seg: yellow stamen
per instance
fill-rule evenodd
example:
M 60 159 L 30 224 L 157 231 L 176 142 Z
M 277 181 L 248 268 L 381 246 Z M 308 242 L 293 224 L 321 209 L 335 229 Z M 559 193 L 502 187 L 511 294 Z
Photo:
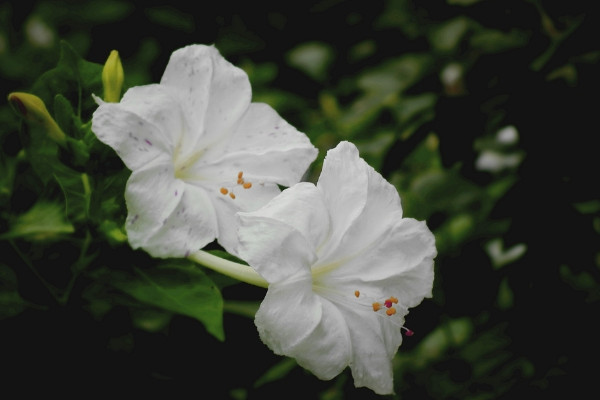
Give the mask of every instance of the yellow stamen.
M 396 314 L 396 309 L 393 307 L 390 308 L 386 310 L 386 314 L 389 316 L 391 316 L 395 314 Z
M 381 309 L 381 304 L 379 302 L 375 302 L 372 304 L 373 310 L 373 311 L 377 312 L 378 311 Z
M 356 290 L 354 293 L 356 298 L 357 296 L 357 299 L 360 295 L 360 291 Z
M 243 187 L 244 189 L 248 189 L 252 187 L 252 183 L 250 182 L 245 182 L 247 183 L 243 183 Z
M 234 193 L 232 192 L 230 192 L 229 195 L 232 199 L 235 199 L 236 197 Z
M 221 194 L 226 195 L 227 195 L 229 191 L 227 191 L 229 190 L 223 187 L 221 187 L 220 190 Z

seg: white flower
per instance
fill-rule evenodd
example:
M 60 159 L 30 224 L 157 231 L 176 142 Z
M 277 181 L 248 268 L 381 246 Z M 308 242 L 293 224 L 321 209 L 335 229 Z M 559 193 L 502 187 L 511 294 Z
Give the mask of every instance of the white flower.
M 430 297 L 433 283 L 433 259 L 436 255 L 434 236 L 423 222 L 403 217 L 399 195 L 394 187 L 361 159 L 355 146 L 343 141 L 327 154 L 318 184 L 300 183 L 285 190 L 261 209 L 248 213 L 239 213 L 240 254 L 269 284 L 267 294 L 256 315 L 255 322 L 262 340 L 276 353 L 295 358 L 299 364 L 322 379 L 331 379 L 350 365 L 356 387 L 365 386 L 380 394 L 393 393 L 392 359 L 402 341 L 401 331 L 408 308 L 418 305 L 424 297 Z
M 98 99 L 99 105 L 93 116 L 92 129 L 100 140 L 113 148 L 132 172 L 125 195 L 128 211 L 126 227 L 130 244 L 135 248 L 142 248 L 157 257 L 184 256 L 205 246 L 216 238 L 227 251 L 232 252 L 237 240 L 235 212 L 251 211 L 259 208 L 281 192 L 277 185 L 290 186 L 298 182 L 318 153 L 305 135 L 287 123 L 269 105 L 251 102 L 251 87 L 245 72 L 226 61 L 213 46 L 192 45 L 173 52 L 160 83 L 134 87 L 127 91 L 120 103 L 105 103 Z

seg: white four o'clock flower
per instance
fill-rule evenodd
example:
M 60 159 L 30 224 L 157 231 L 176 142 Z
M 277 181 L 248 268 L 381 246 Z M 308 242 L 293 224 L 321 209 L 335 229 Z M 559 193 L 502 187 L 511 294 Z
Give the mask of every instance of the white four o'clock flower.
M 239 253 L 269 284 L 267 294 L 256 315 L 255 322 L 262 340 L 276 353 L 295 358 L 299 364 L 322 379 L 331 379 L 350 365 L 356 387 L 365 386 L 380 394 L 393 393 L 392 359 L 402 341 L 403 320 L 409 309 L 431 295 L 434 274 L 433 259 L 437 255 L 434 236 L 424 223 L 403 216 L 399 195 L 394 187 L 361 159 L 355 146 L 345 141 L 327 153 L 321 175 L 316 186 L 310 183 L 299 183 L 285 190 L 260 210 L 239 214 Z
M 318 153 L 305 135 L 287 123 L 269 105 L 251 102 L 251 87 L 245 72 L 226 61 L 213 46 L 191 45 L 173 53 L 159 84 L 134 87 L 126 92 L 120 103 L 105 103 L 98 99 L 99 105 L 93 116 L 92 129 L 100 140 L 113 148 L 132 172 L 127 184 L 125 196 L 128 212 L 126 227 L 130 243 L 135 249 L 140 247 L 156 257 L 184 256 L 205 246 L 216 238 L 227 251 L 233 252 L 237 239 L 235 212 L 256 210 L 281 192 L 278 185 L 290 186 L 298 182 Z

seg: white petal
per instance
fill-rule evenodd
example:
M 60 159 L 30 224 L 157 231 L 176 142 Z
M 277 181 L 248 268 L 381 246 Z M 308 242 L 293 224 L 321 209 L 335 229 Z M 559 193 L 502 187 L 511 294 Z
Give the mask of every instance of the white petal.
M 185 132 L 185 121 L 181 106 L 178 102 L 177 97 L 173 90 L 157 84 L 139 86 L 130 88 L 124 95 L 120 103 L 117 104 L 125 110 L 129 111 L 155 126 L 161 134 L 158 140 L 171 152 Z
M 145 112 L 140 109 L 136 110 L 120 103 L 103 103 L 95 110 L 92 121 L 92 130 L 97 136 L 99 140 L 112 147 L 122 159 L 129 169 L 134 170 L 143 166 L 156 159 L 170 160 L 172 147 L 170 133 L 165 127 L 170 125 L 177 126 L 177 120 L 181 116 L 172 108 L 164 107 L 165 111 L 171 111 L 162 113 L 168 120 L 161 126 L 146 118 Z M 158 94 L 161 90 L 153 90 L 146 88 L 149 93 Z M 157 104 L 153 101 L 152 108 L 156 108 Z
M 238 256 L 248 262 L 269 284 L 284 282 L 291 280 L 306 279 L 311 280 L 310 267 L 316 259 L 314 249 L 301 232 L 282 222 L 251 213 L 238 213 L 239 225 L 238 235 L 239 239 Z
M 316 251 L 317 247 L 324 241 L 328 234 L 329 230 L 329 218 L 320 193 L 316 187 L 311 183 L 301 182 L 285 190 L 258 211 L 252 213 L 253 216 L 276 220 L 285 224 L 296 230 L 304 236 L 306 242 L 310 244 L 312 251 Z
M 351 364 L 351 368 L 355 386 L 360 387 L 365 386 L 382 395 L 393 393 L 393 369 L 392 360 L 402 341 L 401 328 L 385 320 L 388 316 L 382 316 L 374 313 L 370 314 L 349 308 L 345 312 L 346 320 L 351 338 L 351 343 L 353 350 L 353 358 Z M 395 315 L 391 318 L 399 317 L 400 323 L 403 323 L 403 315 Z
M 192 186 L 174 178 L 172 164 L 161 164 L 155 163 L 143 169 L 134 171 L 127 184 L 125 196 L 129 213 L 126 226 L 130 244 L 135 248 L 141 247 L 153 256 L 158 257 L 181 257 L 204 246 L 216 238 L 217 229 L 215 212 L 203 189 Z
M 386 280 L 385 284 L 389 285 L 386 291 L 396 293 L 395 297 L 399 298 L 399 304 L 409 308 L 414 307 L 421 303 L 424 297 L 432 297 L 432 288 L 434 277 L 434 263 L 432 258 L 428 257 L 422 260 L 418 265 L 402 274 L 390 279 Z
M 243 171 L 245 175 L 259 181 L 274 182 L 288 187 L 300 181 L 309 166 L 316 158 L 318 151 L 311 143 L 305 134 L 298 131 L 278 115 L 270 106 L 260 103 L 252 103 L 237 125 L 229 141 L 218 144 L 209 149 L 203 158 L 203 163 L 211 164 L 210 168 L 224 170 L 231 168 Z
M 333 221 L 340 221 L 337 225 L 337 230 L 332 234 L 340 240 L 333 239 L 329 246 L 330 255 L 321 255 L 323 262 L 334 262 L 336 257 L 347 257 L 362 251 L 376 242 L 380 242 L 392 225 L 402 218 L 402 209 L 399 195 L 395 187 L 388 182 L 362 159 L 358 155 L 355 147 L 346 142 L 342 142 L 336 149 L 330 151 L 326 158 L 322 174 L 318 185 L 328 202 Z M 360 188 L 354 188 L 355 185 L 360 185 Z M 355 196 L 353 202 L 351 196 Z
M 280 193 L 279 187 L 274 184 L 255 184 L 248 189 L 244 189 L 242 185 L 232 185 L 231 182 L 223 182 L 220 184 L 215 184 L 205 185 L 210 195 L 217 214 L 218 226 L 218 234 L 217 238 L 220 245 L 224 247 L 226 251 L 237 256 L 238 235 L 237 231 L 239 222 L 236 216 L 237 212 L 255 211 L 268 202 Z M 224 195 L 220 192 L 220 188 L 228 188 L 228 193 Z M 232 193 L 235 199 L 231 197 Z
M 276 284 L 269 287 L 267 294 L 256 315 L 255 322 L 262 340 L 277 354 L 284 355 L 295 358 L 300 365 L 308 369 L 321 379 L 331 379 L 340 373 L 350 362 L 352 355 L 352 349 L 350 345 L 350 337 L 343 317 L 337 308 L 329 302 L 318 297 L 312 291 L 310 278 L 282 284 Z
M 361 238 L 351 243 L 342 243 L 348 231 L 358 220 L 370 201 L 374 202 L 374 206 L 381 206 L 381 211 L 373 209 L 372 221 L 365 218 L 358 221 L 358 225 L 364 225 L 364 229 L 355 229 L 354 235 L 363 235 L 367 237 L 379 234 L 391 216 L 389 212 L 397 212 L 399 207 L 399 198 L 396 192 L 391 193 L 387 188 L 372 194 L 368 192 L 373 189 L 369 183 L 371 177 L 375 172 L 358 156 L 358 151 L 354 145 L 348 142 L 341 142 L 337 147 L 327 152 L 317 187 L 321 190 L 331 218 L 331 236 L 325 252 L 319 255 L 322 262 L 333 262 L 338 254 L 345 254 L 345 250 L 356 249 L 356 245 L 363 245 Z M 339 245 L 343 245 L 342 249 L 338 251 Z M 378 186 L 385 188 L 382 184 Z M 378 199 L 379 195 L 383 199 Z
M 380 281 L 399 276 L 413 269 L 425 259 L 433 259 L 436 255 L 435 238 L 424 222 L 420 222 L 410 218 L 404 218 L 395 220 L 392 226 L 380 233 L 379 237 L 359 252 L 352 254 L 345 258 L 339 268 L 331 270 L 329 276 L 336 279 L 345 278 L 360 277 L 361 282 Z M 356 247 L 360 248 L 360 243 L 356 243 Z
M 203 140 L 209 143 L 226 138 L 231 132 L 233 126 L 248 108 L 251 98 L 251 87 L 246 73 L 225 60 L 213 46 L 193 45 L 176 50 L 172 55 L 161 80 L 161 85 L 165 85 L 176 89 L 190 126 L 193 130 L 192 136 Z M 187 143 L 186 146 L 195 147 L 198 141 Z

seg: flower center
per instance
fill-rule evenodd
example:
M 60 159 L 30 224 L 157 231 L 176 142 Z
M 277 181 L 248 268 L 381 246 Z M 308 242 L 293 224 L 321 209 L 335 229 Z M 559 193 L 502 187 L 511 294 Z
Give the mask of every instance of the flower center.
M 174 168 L 175 166 L 174 173 L 176 178 L 186 181 L 199 180 L 203 178 L 196 172 L 189 168 L 192 166 L 201 158 L 205 151 L 205 149 L 201 149 L 181 158 L 179 151 L 175 151 L 173 158 Z
M 355 290 L 354 295 L 357 299 L 361 298 L 371 303 L 372 311 L 382 316 L 387 318 L 396 325 L 400 323 L 394 318 L 390 318 L 397 314 L 396 306 L 399 302 L 397 297 L 391 296 L 384 299 L 374 299 L 364 295 L 359 290 Z M 415 333 L 401 324 L 399 329 L 403 330 L 406 336 L 411 336 Z
M 396 306 L 398 303 L 398 297 L 390 296 L 384 299 L 375 299 L 370 297 L 363 294 L 358 290 L 354 290 L 354 298 L 360 299 L 368 301 L 371 305 L 371 309 L 376 313 L 380 315 L 388 318 L 393 316 L 397 314 Z M 403 326 L 399 328 L 405 331 L 406 336 L 412 336 L 414 332 Z
M 244 189 L 249 189 L 252 187 L 252 183 L 248 181 L 246 181 L 243 177 L 243 171 L 239 171 L 237 175 L 237 180 L 236 185 L 240 186 Z M 235 195 L 232 187 L 221 187 L 219 190 L 222 195 L 229 195 L 230 199 L 235 199 L 237 195 Z
M 352 309 L 360 308 L 368 312 L 372 312 L 398 327 L 407 336 L 411 336 L 415 333 L 404 326 L 402 320 L 405 313 L 398 313 L 399 301 L 397 297 L 393 296 L 382 298 L 378 298 L 372 297 L 358 290 L 354 291 L 353 296 L 349 293 L 343 292 L 339 290 L 317 284 L 313 280 L 313 290 L 321 296 L 326 298 L 335 303 L 344 305 Z

